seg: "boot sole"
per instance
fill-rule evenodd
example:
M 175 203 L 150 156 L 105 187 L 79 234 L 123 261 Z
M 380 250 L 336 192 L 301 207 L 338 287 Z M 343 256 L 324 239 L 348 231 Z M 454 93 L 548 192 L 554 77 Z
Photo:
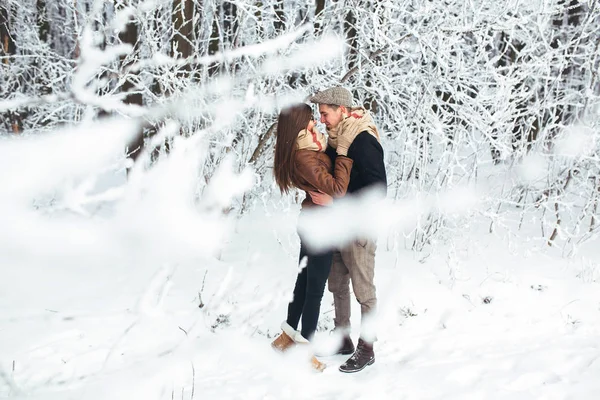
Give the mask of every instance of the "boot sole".
M 373 359 L 371 360 L 361 368 L 360 369 L 352 370 L 345 370 L 341 368 L 341 366 L 339 367 L 339 371 L 343 373 L 352 373 L 359 372 L 366 368 L 366 367 L 374 364 L 375 360 L 376 359 Z

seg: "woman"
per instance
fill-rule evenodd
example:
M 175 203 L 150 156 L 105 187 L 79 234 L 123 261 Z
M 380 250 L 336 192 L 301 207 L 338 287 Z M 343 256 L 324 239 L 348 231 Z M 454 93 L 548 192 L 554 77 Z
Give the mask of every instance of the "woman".
M 343 196 L 347 189 L 353 162 L 350 158 L 340 155 L 336 157 L 332 175 L 332 160 L 324 153 L 327 143 L 325 136 L 317 131 L 311 107 L 306 104 L 300 104 L 283 109 L 279 115 L 275 148 L 274 169 L 275 180 L 282 193 L 286 193 L 294 187 L 306 191 L 322 192 L 335 198 Z M 331 266 L 332 258 L 332 251 L 314 252 L 306 248 L 301 236 L 300 263 L 306 256 L 306 265 L 298 274 L 293 294 L 293 299 L 288 307 L 287 318 L 282 325 L 282 332 L 272 343 L 273 348 L 283 352 L 296 343 L 306 343 L 313 338 L 317 325 L 322 297 Z M 311 197 L 307 194 L 301 206 L 302 210 L 314 207 L 321 207 L 312 202 Z M 311 362 L 316 369 L 321 371 L 326 367 L 313 356 Z M 301 332 L 296 331 L 301 319 Z

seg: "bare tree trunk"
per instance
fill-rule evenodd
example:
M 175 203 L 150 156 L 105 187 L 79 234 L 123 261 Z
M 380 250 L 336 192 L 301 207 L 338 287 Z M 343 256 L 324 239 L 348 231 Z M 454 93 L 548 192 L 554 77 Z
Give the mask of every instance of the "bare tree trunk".
M 286 23 L 285 18 L 284 7 L 283 0 L 276 0 L 273 5 L 275 16 L 273 23 L 274 29 L 277 36 L 283 32 L 284 32 Z
M 279 36 L 285 32 L 287 23 L 285 16 L 285 11 L 284 4 L 283 0 L 278 0 L 274 2 L 273 8 L 275 16 L 274 15 L 273 25 L 275 36 Z M 292 72 L 287 80 L 290 87 L 295 88 L 300 84 L 305 81 L 304 75 L 302 73 Z
M 519 98 L 519 95 L 527 84 L 524 79 L 511 88 L 512 97 L 509 102 L 515 103 L 514 117 L 512 120 L 512 133 L 511 137 L 512 151 L 517 155 L 529 150 L 536 139 L 540 129 L 540 124 L 538 112 L 533 106 L 537 99 L 535 94 L 525 99 Z M 511 75 L 515 69 L 520 68 L 517 61 L 525 45 L 504 32 L 501 32 L 497 49 L 499 56 L 495 66 L 499 69 L 499 73 L 505 76 Z M 500 151 L 494 142 L 491 142 L 491 153 L 494 163 L 499 163 L 502 156 Z M 491 136 L 494 141 L 507 133 L 494 129 Z
M 348 47 L 347 64 L 347 69 L 352 70 L 357 64 L 358 53 L 358 49 L 356 25 L 356 17 L 354 12 L 352 9 L 347 12 L 344 23 L 344 30 L 346 37 L 346 42 Z
M 10 62 L 10 57 L 16 55 L 16 45 L 13 38 L 11 30 L 11 8 L 7 5 L 2 5 L 0 8 L 0 40 L 1 46 L 0 51 L 0 55 L 4 57 L 3 62 L 7 67 Z M 10 129 L 13 133 L 17 134 L 22 131 L 22 119 L 18 111 L 16 112 L 9 111 L 5 118 L 8 123 Z M 13 92 L 17 88 L 12 88 L 11 92 Z
M 121 87 L 121 92 L 129 93 L 126 97 L 124 101 L 127 104 L 132 104 L 143 105 L 141 93 L 133 93 L 133 91 L 136 87 L 135 79 L 137 75 L 127 71 L 128 76 Z M 122 43 L 131 44 L 134 52 L 137 51 L 138 28 L 135 22 L 130 21 L 123 32 L 119 33 L 119 38 Z M 126 61 L 126 56 L 120 56 L 121 70 L 125 70 L 131 63 Z
M 193 24 L 194 4 L 193 0 L 174 0 L 173 5 L 172 20 L 174 31 L 171 53 L 172 57 L 177 58 L 187 58 L 193 56 L 194 45 L 194 28 Z M 189 63 L 184 69 L 189 70 Z
M 209 43 L 209 54 L 215 54 L 218 52 L 222 52 L 235 47 L 236 43 L 239 25 L 237 18 L 237 6 L 234 2 L 228 1 L 224 1 L 219 5 L 215 6 L 213 13 L 212 31 Z M 209 69 L 210 74 L 213 75 L 220 71 L 224 71 L 229 69 L 228 65 L 215 63 Z
M 37 0 L 36 6 L 37 12 L 37 18 L 38 32 L 41 43 L 45 43 L 49 41 L 48 40 L 50 29 L 49 22 L 46 9 L 47 9 L 46 0 Z
M 12 39 L 10 32 L 10 10 L 8 5 L 0 6 L 0 38 L 2 46 L 2 55 L 6 56 L 15 55 L 15 45 Z M 4 59 L 3 62 L 4 64 L 8 64 L 8 59 Z
M 237 5 L 232 1 L 223 1 L 221 7 L 221 18 L 223 37 L 222 46 L 223 44 L 223 50 L 227 50 L 237 46 L 239 23 L 237 15 L 238 14 Z
M 592 233 L 595 228 L 596 224 L 596 219 L 598 204 L 598 200 L 600 196 L 600 182 L 599 182 L 597 177 L 593 177 L 593 182 L 594 192 L 592 196 L 593 196 L 593 204 L 591 216 L 590 225 L 588 232 Z
M 212 8 L 212 15 L 211 32 L 208 44 L 208 54 L 213 55 L 218 53 L 222 47 L 221 41 L 220 12 L 220 7 L 213 3 Z M 208 66 L 208 75 L 213 76 L 217 74 L 219 70 L 219 63 L 215 62 Z
M 127 60 L 127 56 L 120 56 L 120 69 L 122 72 L 127 74 L 126 78 L 120 88 L 120 91 L 124 93 L 128 93 L 124 100 L 124 103 L 129 104 L 143 105 L 142 93 L 136 92 L 135 93 L 137 73 L 133 73 L 127 69 L 131 62 Z M 120 32 L 118 36 L 121 42 L 126 43 L 131 45 L 134 53 L 138 51 L 137 40 L 138 42 L 138 27 L 136 21 L 130 20 L 126 25 L 124 30 Z M 127 149 L 129 155 L 135 162 L 141 153 L 144 142 L 144 135 L 143 131 L 140 131 L 135 140 Z
M 583 88 L 580 82 L 577 78 L 577 73 L 581 74 L 582 68 L 578 70 L 575 57 L 580 40 L 578 33 L 574 28 L 581 26 L 581 18 L 584 12 L 582 3 L 577 0 L 566 0 L 561 3 L 564 7 L 564 13 L 558 15 L 553 22 L 553 26 L 555 29 L 555 35 L 552 40 L 551 47 L 558 49 L 567 42 L 570 45 L 565 50 L 566 66 L 557 72 L 557 81 L 554 92 L 556 103 L 552 120 L 562 125 L 569 125 L 579 116 L 576 105 L 577 99 L 569 99 L 568 93 L 580 92 Z
M 561 221 L 558 202 L 554 202 L 554 206 L 556 218 L 556 222 L 555 227 L 550 237 L 547 242 L 548 247 L 549 246 L 553 246 L 555 240 L 558 234 L 558 230 L 560 229 Z
M 249 164 L 253 165 L 259 160 L 271 138 L 272 138 L 275 132 L 277 127 L 277 123 L 276 122 L 271 125 L 267 131 L 260 136 L 257 147 L 255 149 L 249 161 Z
M 36 9 L 37 13 L 36 18 L 38 29 L 38 35 L 40 42 L 45 44 L 49 42 L 50 27 L 47 12 L 46 0 L 37 0 L 36 5 Z M 40 93 L 43 95 L 47 95 L 52 93 L 52 88 L 48 81 L 44 75 L 39 74 L 32 77 L 37 82 L 40 89 Z M 38 71 L 39 65 L 37 58 L 34 62 L 34 69 Z M 43 125 L 48 120 L 44 119 L 40 121 Z
M 315 14 L 314 28 L 315 36 L 320 36 L 322 32 L 321 25 L 319 21 L 319 18 L 321 18 L 321 15 L 325 7 L 325 0 L 316 0 L 315 3 Z

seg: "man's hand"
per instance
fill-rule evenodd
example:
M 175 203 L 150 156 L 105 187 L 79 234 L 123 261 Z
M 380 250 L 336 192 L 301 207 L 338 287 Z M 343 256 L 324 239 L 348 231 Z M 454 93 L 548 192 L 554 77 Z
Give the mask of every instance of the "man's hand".
M 324 193 L 320 192 L 309 191 L 309 194 L 313 202 L 314 203 L 318 205 L 325 206 L 329 205 L 333 203 L 333 198 L 330 196 Z
M 349 136 L 350 135 L 344 135 L 342 134 L 338 136 L 337 141 L 336 153 L 339 155 L 346 156 L 348 155 L 348 151 L 354 139 Z

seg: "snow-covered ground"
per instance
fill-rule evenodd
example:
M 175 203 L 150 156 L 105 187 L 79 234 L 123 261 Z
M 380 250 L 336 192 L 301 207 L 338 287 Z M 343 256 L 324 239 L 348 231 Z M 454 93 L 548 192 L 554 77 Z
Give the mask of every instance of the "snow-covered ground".
M 436 204 L 432 199 L 408 199 L 371 210 L 372 222 L 360 218 L 355 204 L 345 204 L 359 226 L 373 224 L 381 234 L 376 259 L 376 283 L 379 300 L 375 364 L 356 374 L 341 374 L 337 368 L 346 358 L 339 356 L 321 358 L 328 366 L 322 374 L 310 370 L 307 348 L 280 355 L 269 347 L 285 316 L 298 268 L 297 206 L 289 198 L 259 198 L 253 210 L 238 220 L 220 210 L 251 185 L 251 172 L 236 173 L 226 160 L 197 201 L 196 185 L 204 148 L 196 136 L 181 138 L 169 156 L 145 170 L 138 162 L 126 180 L 118 156 L 128 135 L 106 135 L 108 124 L 89 131 L 85 126 L 57 135 L 3 139 L 0 146 L 0 254 L 0 397 L 19 399 L 279 399 L 600 399 L 600 253 L 590 241 L 568 260 L 524 228 L 516 236 L 498 226 L 492 235 L 482 212 L 462 215 L 459 203 L 478 208 L 477 194 L 466 191 L 445 196 L 455 200 Z M 446 205 L 455 234 L 421 254 L 406 249 L 401 234 L 422 210 Z M 319 353 L 332 344 L 333 310 L 331 293 L 325 293 L 315 349 Z M 358 303 L 353 303 L 353 337 L 357 339 L 360 315 Z M 333 217 L 343 226 L 343 211 Z M 505 211 L 503 223 L 508 224 L 510 214 Z
M 57 263 L 60 253 L 41 257 L 34 251 L 10 257 L 11 265 L 3 263 L 0 290 L 0 397 L 19 399 L 301 399 L 305 398 L 328 399 L 600 399 L 600 268 L 590 257 L 567 260 L 549 255 L 530 246 L 508 246 L 501 237 L 475 232 L 426 258 L 380 240 L 376 262 L 376 280 L 380 306 L 375 364 L 356 374 L 342 374 L 336 369 L 346 358 L 339 356 L 321 358 L 329 366 L 321 375 L 310 370 L 305 353 L 275 354 L 269 345 L 285 315 L 286 307 L 295 279 L 298 245 L 295 229 L 298 208 L 268 212 L 260 207 L 237 222 L 218 256 L 187 254 L 172 263 L 159 258 L 139 258 L 133 250 L 131 257 L 106 254 L 75 255 L 76 262 Z M 333 310 L 331 295 L 326 291 L 316 346 L 321 348 L 329 344 Z M 358 335 L 359 307 L 353 304 L 354 338 Z

